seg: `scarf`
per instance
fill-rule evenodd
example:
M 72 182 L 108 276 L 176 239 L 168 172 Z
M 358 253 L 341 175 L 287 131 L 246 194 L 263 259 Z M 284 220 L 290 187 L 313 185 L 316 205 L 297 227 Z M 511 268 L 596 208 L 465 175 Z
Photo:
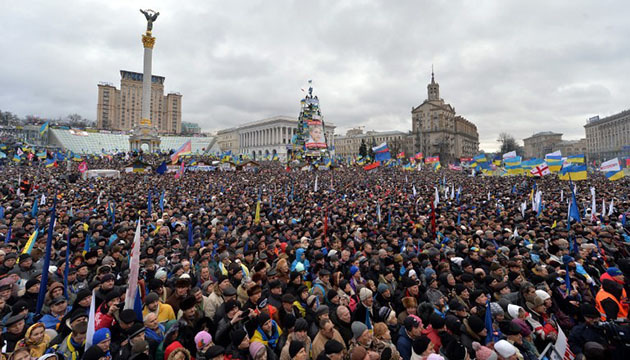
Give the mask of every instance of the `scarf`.
M 272 349 L 275 349 L 277 345 L 279 338 L 279 334 L 276 322 L 272 320 L 272 334 L 270 338 L 265 332 L 264 332 L 260 326 L 258 326 L 257 330 L 261 335 L 263 341 L 267 342 Z

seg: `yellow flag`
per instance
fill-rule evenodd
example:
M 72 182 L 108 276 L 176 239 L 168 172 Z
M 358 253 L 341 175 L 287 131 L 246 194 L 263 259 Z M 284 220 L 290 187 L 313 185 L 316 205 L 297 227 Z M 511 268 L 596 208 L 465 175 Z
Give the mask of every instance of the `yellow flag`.
M 255 224 L 259 224 L 260 222 L 260 212 L 261 202 L 259 199 L 257 202 L 255 216 L 254 222 Z
M 31 235 L 29 238 L 22 251 L 21 254 L 30 254 L 33 247 L 39 231 L 37 230 L 35 230 Z
M 89 225 L 86 223 L 84 223 L 83 226 L 84 231 L 86 231 L 86 233 L 89 229 Z
M 553 229 L 557 226 L 557 222 L 555 219 L 554 222 L 551 227 L 551 229 Z

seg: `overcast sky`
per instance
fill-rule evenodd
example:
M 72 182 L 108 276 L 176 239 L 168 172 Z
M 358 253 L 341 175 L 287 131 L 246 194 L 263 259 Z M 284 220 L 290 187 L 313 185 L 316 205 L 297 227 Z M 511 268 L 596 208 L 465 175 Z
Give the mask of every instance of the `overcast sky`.
M 183 94 L 183 121 L 197 122 L 204 130 L 216 130 L 276 115 L 298 116 L 302 88 L 312 79 L 326 120 L 335 123 L 338 134 L 358 125 L 370 130 L 411 130 L 410 109 L 424 101 L 433 63 L 442 96 L 460 114 L 477 125 L 483 150 L 496 150 L 498 133 L 506 131 L 521 139 L 541 130 L 565 133 L 564 139 L 584 138 L 584 122 L 593 115 L 605 116 L 627 109 L 630 90 L 629 3 L 624 1 L 354 1 L 336 0 L 326 1 L 284 0 L 262 1 L 143 1 L 101 0 L 11 1 L 0 1 L 0 48 L 3 54 L 0 63 L 0 109 L 22 115 L 33 114 L 45 117 L 57 117 L 76 112 L 89 119 L 96 119 L 97 85 L 101 80 L 120 86 L 120 69 L 142 72 L 142 47 L 140 37 L 147 23 L 138 8 L 153 8 L 161 13 L 152 30 L 157 39 L 153 55 L 153 74 L 166 76 L 165 89 Z

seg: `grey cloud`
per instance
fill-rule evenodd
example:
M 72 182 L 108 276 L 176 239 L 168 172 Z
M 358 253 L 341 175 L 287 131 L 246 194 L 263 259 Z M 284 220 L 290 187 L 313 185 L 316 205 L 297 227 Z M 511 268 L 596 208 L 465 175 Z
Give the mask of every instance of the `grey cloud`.
M 203 129 L 214 130 L 275 115 L 298 116 L 300 97 L 308 79 L 313 79 L 326 119 L 338 125 L 338 134 L 359 124 L 375 130 L 410 130 L 410 109 L 424 101 L 433 62 L 443 98 L 479 127 L 482 149 L 495 150 L 498 132 L 507 131 L 521 139 L 541 130 L 563 132 L 566 138 L 584 137 L 583 125 L 588 117 L 598 114 L 603 116 L 626 109 L 630 86 L 623 76 L 630 67 L 630 55 L 626 45 L 630 25 L 626 20 L 629 4 L 617 1 L 595 3 L 587 1 L 528 2 L 504 1 L 311 1 L 165 1 L 137 2 L 94 0 L 89 1 L 38 1 L 5 4 L 0 14 L 0 48 L 9 50 L 0 64 L 0 108 L 23 115 L 62 116 L 75 111 L 94 120 L 98 81 L 106 81 L 119 85 L 119 69 L 142 71 L 142 50 L 140 38 L 145 22 L 137 8 L 149 6 L 162 12 L 155 26 L 154 73 L 166 76 L 165 90 L 183 93 L 183 120 L 199 122 Z

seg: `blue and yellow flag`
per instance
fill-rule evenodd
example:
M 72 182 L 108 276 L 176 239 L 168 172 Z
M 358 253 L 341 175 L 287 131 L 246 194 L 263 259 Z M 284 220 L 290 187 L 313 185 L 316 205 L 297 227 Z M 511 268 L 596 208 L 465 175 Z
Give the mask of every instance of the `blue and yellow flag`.
M 45 164 L 46 169 L 47 168 L 54 167 L 56 163 L 57 162 L 53 159 L 48 159 Z
M 587 170 L 586 165 L 569 164 L 569 165 L 563 167 L 558 174 L 559 180 L 565 180 L 578 181 L 587 179 Z
M 30 254 L 36 241 L 39 231 L 37 228 L 31 235 L 29 238 L 22 251 L 21 254 Z
M 49 126 L 49 122 L 47 122 L 43 124 L 40 128 L 40 136 L 43 136 L 46 131 L 48 130 Z
M 622 179 L 625 175 L 622 168 L 618 171 L 610 171 L 605 173 L 606 178 L 611 181 L 616 181 L 614 180 Z
M 584 154 L 581 154 L 577 155 L 572 155 L 567 157 L 567 162 L 569 163 L 580 164 L 584 164 L 585 162 L 585 158 Z

